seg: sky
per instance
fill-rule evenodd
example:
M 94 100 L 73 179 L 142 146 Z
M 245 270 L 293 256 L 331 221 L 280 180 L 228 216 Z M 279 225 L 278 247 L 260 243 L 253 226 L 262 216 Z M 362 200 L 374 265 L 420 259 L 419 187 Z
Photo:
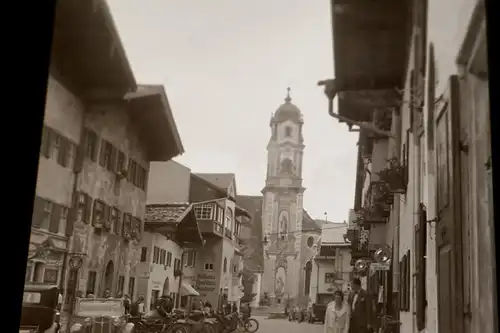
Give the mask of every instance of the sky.
M 164 84 L 186 153 L 174 160 L 190 168 L 192 172 L 235 173 L 238 195 L 259 195 L 265 184 L 267 164 L 267 146 L 271 133 L 269 122 L 271 115 L 284 101 L 287 87 L 291 88 L 292 102 L 300 108 L 304 117 L 303 133 L 305 146 L 303 166 L 304 207 L 313 218 L 324 219 L 341 222 L 348 219 L 348 211 L 353 207 L 356 165 L 357 133 L 349 133 L 347 126 L 328 116 L 328 101 L 317 81 L 334 77 L 331 21 L 329 0 L 251 0 L 108 0 L 114 19 L 137 81 L 144 84 Z

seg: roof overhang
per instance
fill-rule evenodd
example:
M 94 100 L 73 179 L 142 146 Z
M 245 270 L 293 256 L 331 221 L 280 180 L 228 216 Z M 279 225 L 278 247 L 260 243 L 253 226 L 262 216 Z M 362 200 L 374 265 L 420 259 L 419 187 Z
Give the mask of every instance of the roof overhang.
M 204 243 L 193 208 L 191 204 L 176 221 L 145 221 L 145 229 L 151 231 L 161 233 L 167 236 L 173 236 L 181 247 L 190 248 L 202 247 Z
M 356 121 L 370 121 L 374 109 L 398 106 L 400 97 L 398 90 L 403 87 L 406 72 L 409 44 L 409 33 L 411 26 L 409 1 L 403 0 L 380 0 L 376 1 L 356 0 L 331 0 L 335 81 L 338 98 L 338 111 L 340 115 Z
M 150 161 L 167 161 L 185 152 L 164 88 L 162 85 L 140 85 L 137 90 L 126 94 L 125 98 L 128 102 L 128 107 L 132 122 L 136 125 L 147 148 L 148 154 Z
M 235 216 L 243 216 L 251 219 L 251 216 L 248 212 L 248 211 L 241 207 L 237 205 L 235 205 Z
M 51 73 L 71 89 L 80 94 L 83 99 L 92 98 L 95 93 L 100 94 L 104 91 L 115 96 L 122 96 L 127 92 L 136 90 L 136 82 L 117 30 L 113 21 L 107 2 L 103 0 L 92 0 L 86 1 L 71 0 L 58 2 L 56 8 L 51 60 Z

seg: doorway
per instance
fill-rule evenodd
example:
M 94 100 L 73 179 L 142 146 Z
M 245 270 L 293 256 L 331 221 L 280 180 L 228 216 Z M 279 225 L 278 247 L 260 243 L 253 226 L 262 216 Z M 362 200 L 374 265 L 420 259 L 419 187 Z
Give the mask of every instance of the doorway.
M 168 276 L 165 280 L 163 287 L 163 291 L 162 295 L 164 296 L 168 296 L 170 292 L 169 289 L 170 289 L 169 286 L 169 280 Z
M 114 265 L 113 261 L 110 260 L 107 265 L 105 270 L 104 279 L 104 286 L 103 291 L 107 289 L 111 291 L 113 290 L 113 283 L 114 269 Z

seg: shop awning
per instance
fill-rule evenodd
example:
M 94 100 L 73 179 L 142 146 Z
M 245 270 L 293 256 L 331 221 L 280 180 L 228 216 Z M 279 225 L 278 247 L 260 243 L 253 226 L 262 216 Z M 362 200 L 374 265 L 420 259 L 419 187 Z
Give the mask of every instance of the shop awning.
M 186 282 L 182 283 L 181 296 L 200 296 L 200 294 L 188 283 L 184 283 Z

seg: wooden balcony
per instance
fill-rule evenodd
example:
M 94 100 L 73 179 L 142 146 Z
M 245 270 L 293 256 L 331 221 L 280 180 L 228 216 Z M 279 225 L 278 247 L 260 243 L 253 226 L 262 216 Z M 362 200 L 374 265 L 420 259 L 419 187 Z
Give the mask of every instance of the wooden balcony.
M 207 237 L 214 236 L 222 238 L 224 234 L 224 230 L 223 225 L 215 221 L 211 220 L 198 219 L 198 223 L 200 230 L 204 237 Z

